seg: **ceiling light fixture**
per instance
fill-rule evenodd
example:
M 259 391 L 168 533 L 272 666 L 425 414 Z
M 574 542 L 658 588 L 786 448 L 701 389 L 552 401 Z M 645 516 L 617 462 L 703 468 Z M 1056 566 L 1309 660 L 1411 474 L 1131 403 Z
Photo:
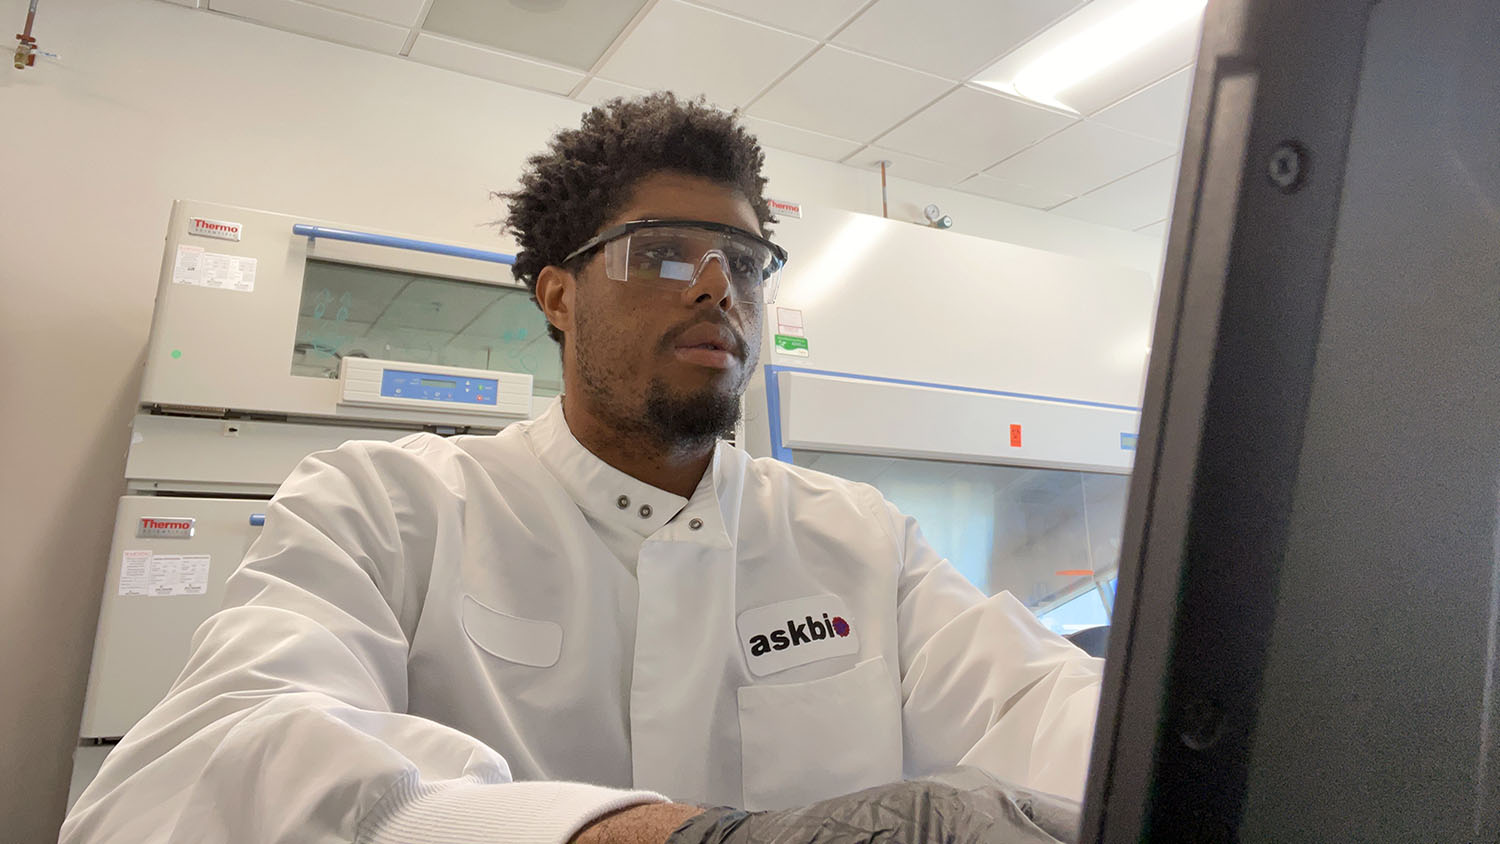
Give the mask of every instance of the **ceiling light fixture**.
M 1006 78 L 976 79 L 977 83 L 1045 105 L 1067 111 L 1075 111 L 1061 99 L 1068 90 L 1100 74 L 1147 47 L 1176 27 L 1201 15 L 1207 0 L 1095 0 L 995 65 L 994 71 L 1011 65 L 1012 72 L 999 74 Z M 1018 68 L 1012 59 L 1027 56 Z

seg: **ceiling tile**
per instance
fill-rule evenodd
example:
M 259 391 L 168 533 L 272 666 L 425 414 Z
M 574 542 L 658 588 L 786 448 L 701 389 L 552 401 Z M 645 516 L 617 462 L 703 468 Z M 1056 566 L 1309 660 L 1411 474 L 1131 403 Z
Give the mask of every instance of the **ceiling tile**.
M 1079 0 L 878 0 L 836 36 L 832 42 L 908 66 L 957 80 L 966 79 L 1081 4 Z
M 594 105 L 600 104 L 607 100 L 619 97 L 630 99 L 645 94 L 646 90 L 596 77 L 589 80 L 575 97 L 580 101 Z
M 1115 227 L 1134 230 L 1165 218 L 1170 212 L 1179 160 L 1175 157 L 1144 169 L 1055 208 L 1054 213 Z
M 1117 129 L 1179 147 L 1184 137 L 1194 67 L 1190 66 L 1102 110 L 1091 118 L 1095 122 Z
M 951 83 L 937 77 L 825 45 L 794 70 L 749 108 L 751 115 L 836 136 L 868 141 L 918 110 L 951 87 Z
M 825 38 L 851 17 L 868 0 L 766 0 L 697 0 L 701 5 L 712 6 L 754 20 L 794 32 L 820 39 Z
M 967 178 L 973 171 L 953 165 L 934 161 L 897 151 L 870 146 L 843 162 L 853 167 L 874 172 L 878 176 L 880 160 L 890 161 L 886 176 L 941 187 L 952 187 Z
M 1070 194 L 1040 189 L 985 174 L 977 174 L 957 185 L 958 190 L 981 195 L 1011 203 L 1045 210 L 1055 207 L 1073 198 Z
M 425 0 L 309 0 L 312 4 L 404 26 L 411 27 L 417 25 Z
M 508 84 L 563 94 L 569 93 L 585 76 L 583 72 L 554 66 L 424 32 L 417 37 L 409 54 L 410 59 L 423 63 Z
M 425 30 L 583 70 L 591 69 L 647 0 L 478 0 L 434 0 L 423 26 Z
M 861 143 L 818 133 L 762 119 L 747 116 L 741 118 L 743 124 L 758 138 L 761 145 L 832 161 L 841 161 L 861 147 Z
M 817 41 L 715 11 L 672 0 L 664 0 L 651 9 L 599 70 L 600 74 L 617 81 L 649 89 L 669 89 L 688 96 L 705 95 L 710 102 L 729 109 L 745 104 L 817 47 Z
M 293 0 L 208 0 L 210 10 L 244 18 L 278 28 L 384 53 L 397 54 L 404 45 L 409 29 Z
M 1136 229 L 1136 232 L 1142 234 L 1161 239 L 1167 237 L 1169 220 L 1161 220 L 1149 225 Z
M 979 89 L 965 86 L 955 90 L 879 139 L 882 146 L 965 167 L 973 171 L 985 168 L 1076 122 L 1077 118 Z
M 1171 145 L 1128 134 L 1088 121 L 1073 125 L 1027 149 L 986 170 L 988 174 L 1037 188 L 1079 196 L 1172 155 L 1176 151 Z

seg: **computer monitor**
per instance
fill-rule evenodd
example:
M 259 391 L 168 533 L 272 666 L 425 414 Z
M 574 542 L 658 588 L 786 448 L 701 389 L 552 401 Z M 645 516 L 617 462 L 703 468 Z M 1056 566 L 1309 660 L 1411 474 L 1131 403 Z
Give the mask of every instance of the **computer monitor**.
M 1500 841 L 1500 687 L 1500 551 L 1496 533 L 1500 483 L 1500 4 L 1491 0 L 1210 0 L 1191 105 L 1123 545 L 1121 573 L 1081 839 L 1086 842 L 1185 841 Z

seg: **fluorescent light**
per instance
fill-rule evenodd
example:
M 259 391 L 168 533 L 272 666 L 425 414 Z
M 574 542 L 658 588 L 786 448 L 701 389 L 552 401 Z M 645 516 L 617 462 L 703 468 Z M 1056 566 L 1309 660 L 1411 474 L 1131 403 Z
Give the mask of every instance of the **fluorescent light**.
M 1201 16 L 1207 0 L 1094 0 L 980 74 L 975 82 L 1034 102 L 1067 111 L 1075 111 L 1065 94 L 1163 41 L 1163 37 Z
M 1061 43 L 1022 69 L 1012 84 L 1019 95 L 1040 102 L 1059 105 L 1058 96 L 1079 83 L 1107 69 L 1132 53 L 1146 46 L 1177 24 L 1201 14 L 1207 0 L 1140 0 Z

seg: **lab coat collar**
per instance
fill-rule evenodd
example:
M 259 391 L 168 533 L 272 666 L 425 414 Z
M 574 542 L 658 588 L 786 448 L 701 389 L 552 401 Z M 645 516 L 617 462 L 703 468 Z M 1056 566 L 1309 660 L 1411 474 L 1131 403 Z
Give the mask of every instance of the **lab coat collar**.
M 691 499 L 672 494 L 625 474 L 596 456 L 578 441 L 567 425 L 560 399 L 554 399 L 546 411 L 529 426 L 527 434 L 534 452 L 541 463 L 556 479 L 581 510 L 598 521 L 627 528 L 645 538 L 657 533 L 687 508 L 694 510 L 693 518 L 702 518 L 696 512 L 706 508 L 689 505 L 705 497 L 716 505 L 718 497 L 714 480 L 718 458 L 717 451 L 710 467 Z M 707 526 L 706 521 L 693 533 L 698 533 Z
M 733 459 L 737 455 L 734 449 L 721 441 L 717 445 L 709 467 L 693 495 L 681 512 L 658 534 L 651 539 L 666 541 L 683 541 L 694 542 L 731 551 L 734 547 L 728 526 L 738 522 L 738 506 L 743 480 L 743 472 L 729 472 L 731 466 L 737 465 Z

